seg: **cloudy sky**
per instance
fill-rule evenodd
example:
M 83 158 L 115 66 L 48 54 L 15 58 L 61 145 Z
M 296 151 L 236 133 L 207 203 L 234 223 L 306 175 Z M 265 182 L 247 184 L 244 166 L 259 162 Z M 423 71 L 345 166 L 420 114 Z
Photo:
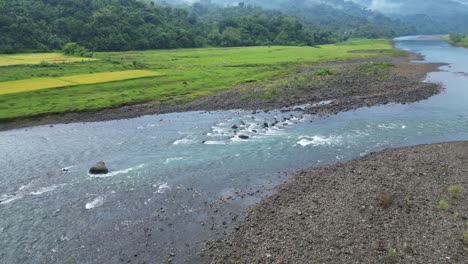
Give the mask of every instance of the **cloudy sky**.
M 388 12 L 396 12 L 402 7 L 409 4 L 410 5 L 416 3 L 423 3 L 428 1 L 414 0 L 360 0 L 345 0 L 347 1 L 351 1 L 362 4 L 368 5 L 370 9 L 383 11 Z M 468 0 L 440 0 L 437 2 L 442 3 L 457 2 L 464 5 L 468 6 Z

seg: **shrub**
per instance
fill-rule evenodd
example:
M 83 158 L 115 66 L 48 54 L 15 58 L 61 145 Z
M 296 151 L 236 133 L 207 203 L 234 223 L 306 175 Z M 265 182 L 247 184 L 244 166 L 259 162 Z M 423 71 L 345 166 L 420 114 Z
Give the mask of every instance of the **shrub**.
M 396 249 L 392 247 L 390 247 L 388 251 L 389 258 L 390 257 L 392 258 L 396 256 Z
M 449 203 L 448 201 L 444 199 L 440 199 L 439 202 L 439 208 L 440 210 L 444 210 L 445 211 L 449 209 Z
M 331 69 L 327 68 L 322 68 L 317 70 L 316 69 L 316 74 L 319 76 L 328 76 L 333 74 L 333 71 Z
M 468 245 L 468 230 L 464 232 L 464 244 Z
M 49 67 L 50 65 L 51 64 L 47 61 L 44 60 L 40 62 L 39 65 L 41 67 Z
M 449 187 L 448 190 L 450 194 L 451 198 L 456 198 L 461 191 L 461 189 L 462 189 L 460 185 L 453 185 Z
M 92 53 L 88 51 L 85 47 L 83 47 L 78 44 L 74 42 L 70 42 L 63 46 L 62 51 L 65 55 L 73 55 L 83 57 L 92 57 Z
M 454 34 L 450 34 L 449 37 L 452 42 L 457 43 L 461 42 L 464 37 L 464 35 L 462 34 L 456 33 L 452 33 Z
M 378 198 L 378 205 L 384 209 L 385 209 L 389 207 L 393 204 L 394 200 L 394 197 L 391 195 L 387 193 L 381 193 Z

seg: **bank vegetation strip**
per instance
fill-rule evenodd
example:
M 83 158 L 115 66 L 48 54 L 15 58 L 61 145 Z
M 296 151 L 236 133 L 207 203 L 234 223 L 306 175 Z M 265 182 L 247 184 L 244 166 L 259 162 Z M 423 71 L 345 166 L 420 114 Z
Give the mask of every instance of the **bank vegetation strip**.
M 44 89 L 26 92 L 0 94 L 0 120 L 6 121 L 67 112 L 92 111 L 152 101 L 156 101 L 165 104 L 175 104 L 192 101 L 198 98 L 241 85 L 254 83 L 259 84 L 274 77 L 292 75 L 304 66 L 310 66 L 325 62 L 396 55 L 402 53 L 393 49 L 390 40 L 370 40 L 354 39 L 342 43 L 310 47 L 267 46 L 263 47 L 186 49 L 95 53 L 93 61 L 82 61 L 75 63 L 42 63 L 35 65 L 22 65 L 7 67 L 0 67 L 0 82 L 23 81 L 34 83 L 46 82 L 42 78 L 51 78 L 67 81 L 64 77 L 77 75 L 136 70 L 157 71 L 160 75 L 134 79 L 125 78 L 120 81 L 87 83 L 78 87 L 58 85 L 56 89 Z M 3 83 L 2 88 L 10 91 L 12 86 L 7 87 Z M 33 63 L 25 61 L 25 64 Z

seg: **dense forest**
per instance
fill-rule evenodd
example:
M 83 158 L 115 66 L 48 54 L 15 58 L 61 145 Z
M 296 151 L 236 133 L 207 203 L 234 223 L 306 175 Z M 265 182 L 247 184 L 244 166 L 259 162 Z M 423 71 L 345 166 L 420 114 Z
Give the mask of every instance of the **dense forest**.
M 234 7 L 221 7 L 208 3 L 202 4 L 198 3 L 186 8 L 163 6 L 148 2 L 132 0 L 0 0 L 0 53 L 8 53 L 30 51 L 47 51 L 61 49 L 66 43 L 75 42 L 92 51 L 112 51 L 213 46 L 288 45 L 313 45 L 336 42 L 345 39 L 345 35 L 322 29 L 305 24 L 293 16 L 286 16 L 279 12 L 240 4 Z
M 306 23 L 312 24 L 324 29 L 344 33 L 354 37 L 376 38 L 383 37 L 393 37 L 408 34 L 414 30 L 410 27 L 395 19 L 390 19 L 381 13 L 363 7 L 351 1 L 339 0 L 318 0 L 314 1 L 306 0 L 245 0 L 246 3 L 276 10 L 281 10 L 286 14 L 296 16 Z M 213 0 L 217 3 L 221 3 L 226 2 L 226 0 Z
M 258 6 L 271 10 L 279 10 L 285 14 L 297 17 L 305 23 L 328 31 L 337 32 L 353 37 L 377 38 L 384 37 L 392 37 L 416 33 L 416 29 L 404 23 L 397 19 L 392 19 L 378 12 L 359 5 L 351 1 L 339 0 L 243 0 L 244 5 Z M 188 7 L 192 1 L 176 0 L 169 1 L 165 0 L 146 0 L 149 1 L 155 1 L 159 4 L 175 6 Z M 238 1 L 226 0 L 200 0 L 205 3 L 213 3 L 222 6 L 231 6 Z
M 368 8 L 379 11 L 392 18 L 398 19 L 413 30 L 412 34 L 444 34 L 450 32 L 463 32 L 468 33 L 468 0 L 414 0 L 410 1 L 394 0 L 377 1 L 365 0 L 351 0 L 354 2 Z

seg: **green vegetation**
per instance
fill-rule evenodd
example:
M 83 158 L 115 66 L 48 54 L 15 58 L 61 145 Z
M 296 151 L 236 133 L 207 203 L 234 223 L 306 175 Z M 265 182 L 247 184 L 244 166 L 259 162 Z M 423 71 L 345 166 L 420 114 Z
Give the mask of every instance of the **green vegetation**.
M 133 70 L 127 71 L 110 72 L 100 73 L 94 73 L 77 75 L 71 76 L 38 78 L 14 81 L 0 82 L 0 95 L 5 94 L 10 94 L 55 88 L 76 86 L 81 85 L 102 83 L 120 81 L 147 77 L 160 76 L 161 74 L 155 71 Z
M 394 64 L 393 64 L 389 62 L 369 62 L 371 63 L 366 63 L 361 65 L 360 67 L 360 71 L 364 73 L 374 75 L 374 74 L 378 74 L 387 73 L 390 68 L 394 67 Z
M 451 44 L 457 46 L 461 46 L 468 47 L 468 34 L 467 34 L 454 33 L 444 37 L 444 39 L 448 41 Z
M 390 258 L 394 258 L 396 255 L 396 249 L 392 247 L 390 247 L 388 251 L 388 255 Z
M 305 24 L 295 17 L 285 15 L 278 11 L 264 10 L 262 8 L 242 5 L 223 8 L 207 3 L 185 8 L 166 7 L 138 0 L 117 0 L 95 1 L 72 0 L 56 1 L 23 0 L 21 1 L 0 1 L 0 31 L 2 36 L 0 40 L 0 53 L 13 53 L 33 51 L 39 52 L 63 49 L 66 53 L 83 55 L 87 54 L 86 49 L 94 51 L 119 51 L 170 48 L 188 48 L 210 46 L 226 46 L 293 45 L 315 45 L 333 43 L 348 38 L 337 31 L 323 30 L 309 24 Z
M 74 42 L 69 42 L 71 43 L 67 43 L 62 49 L 62 52 L 66 55 L 75 55 L 81 57 L 92 57 L 92 53 L 89 52 L 86 48 L 81 46 Z
M 439 200 L 439 209 L 442 210 L 446 211 L 448 210 L 450 206 L 449 202 L 445 199 L 444 200 L 443 198 Z
M 462 189 L 460 185 L 453 185 L 449 187 L 448 190 L 452 199 L 456 198 L 461 191 Z
M 320 1 L 294 1 L 294 4 L 289 1 L 284 1 L 281 7 L 284 12 L 298 17 L 303 21 L 331 31 L 346 32 L 353 37 L 374 38 L 379 38 L 383 37 L 390 38 L 403 35 L 408 35 L 414 32 L 414 29 L 396 19 L 394 20 L 381 14 L 368 9 L 364 9 L 356 5 L 352 1 L 334 0 L 327 4 L 325 0 L 321 3 L 317 3 Z M 260 0 L 266 2 L 272 2 L 268 0 Z
M 464 242 L 467 246 L 468 245 L 468 230 L 464 232 Z
M 159 76 L 105 83 L 93 84 L 0 95 L 0 120 L 5 120 L 52 113 L 100 109 L 148 101 L 159 101 L 166 104 L 175 104 L 182 101 L 189 101 L 199 97 L 247 83 L 260 82 L 276 77 L 295 73 L 299 67 L 313 65 L 321 62 L 399 54 L 400 52 L 393 50 L 389 40 L 350 40 L 342 43 L 311 47 L 293 47 L 277 46 L 265 47 L 190 49 L 95 53 L 93 57 L 98 60 L 75 63 L 51 64 L 46 67 L 39 65 L 0 67 L 0 82 L 23 80 L 34 82 L 36 78 L 51 77 L 62 79 L 67 76 L 98 73 L 126 71 L 137 68 L 160 73 Z M 323 75 L 323 69 L 318 74 Z
M 4 66 L 25 65 L 37 64 L 41 64 L 41 67 L 56 66 L 52 64 L 60 63 L 77 62 L 90 61 L 96 59 L 89 58 L 85 58 L 69 56 L 65 56 L 59 53 L 37 53 L 35 54 L 22 54 L 8 55 L 0 54 L 0 67 Z

